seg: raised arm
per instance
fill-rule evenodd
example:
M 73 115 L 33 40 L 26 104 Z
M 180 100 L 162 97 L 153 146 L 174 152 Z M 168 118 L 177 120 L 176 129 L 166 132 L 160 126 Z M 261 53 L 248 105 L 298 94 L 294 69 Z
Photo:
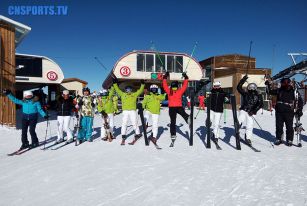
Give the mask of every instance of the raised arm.
M 144 82 L 142 82 L 141 87 L 135 92 L 136 96 L 138 96 L 142 94 L 144 90 L 145 85 Z
M 7 96 L 10 100 L 16 104 L 21 105 L 23 104 L 23 101 L 19 99 L 18 99 L 10 93 L 10 94 L 7 95 Z
M 121 91 L 116 82 L 115 84 L 114 82 L 113 86 L 117 94 L 121 97 L 122 96 L 124 92 Z
M 243 89 L 242 87 L 244 83 L 245 83 L 248 78 L 248 77 L 246 74 L 239 82 L 237 86 L 237 88 L 238 92 L 242 95 L 246 93 Z
M 170 90 L 167 84 L 167 80 L 165 79 L 163 79 L 162 84 L 164 90 L 169 96 Z
M 109 94 L 109 98 L 112 98 L 114 94 L 115 89 L 114 89 L 113 85 L 110 89 Z
M 188 79 L 185 79 L 183 82 L 183 84 L 181 88 L 179 90 L 180 94 L 183 94 L 186 90 L 188 86 Z

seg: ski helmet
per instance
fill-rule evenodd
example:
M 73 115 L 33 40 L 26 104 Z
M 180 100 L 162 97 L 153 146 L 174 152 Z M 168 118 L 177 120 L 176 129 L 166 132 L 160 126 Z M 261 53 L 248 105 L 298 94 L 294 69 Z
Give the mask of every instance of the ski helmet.
M 150 86 L 150 92 L 154 93 L 154 94 L 158 92 L 158 88 L 160 88 L 156 85 L 154 84 Z
M 65 95 L 69 95 L 69 91 L 67 90 L 63 90 L 62 94 Z
M 179 86 L 179 85 L 178 81 L 174 81 L 172 82 L 171 83 L 171 88 L 178 88 Z
M 132 87 L 130 86 L 126 86 L 125 89 L 126 94 L 127 93 L 131 93 L 132 91 Z
M 90 89 L 88 87 L 84 87 L 86 88 L 83 88 L 82 92 L 83 90 L 83 94 L 86 90 L 87 91 L 90 93 Z
M 103 96 L 108 96 L 109 92 L 108 94 L 108 90 L 104 89 L 103 89 L 100 91 L 100 95 Z
M 247 87 L 247 90 L 250 91 L 256 91 L 257 89 L 257 85 L 254 83 L 249 83 Z
M 221 82 L 220 81 L 216 81 L 213 83 L 213 87 L 220 87 L 221 86 Z
M 29 96 L 33 97 L 33 92 L 31 91 L 24 91 L 23 93 L 23 97 L 25 97 Z

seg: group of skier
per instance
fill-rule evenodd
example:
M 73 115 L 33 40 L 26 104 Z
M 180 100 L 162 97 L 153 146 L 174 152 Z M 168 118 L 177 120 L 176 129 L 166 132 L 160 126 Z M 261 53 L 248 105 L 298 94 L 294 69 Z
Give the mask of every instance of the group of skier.
M 63 142 L 63 130 L 67 135 L 66 144 L 73 142 L 73 136 L 72 132 L 69 128 L 72 112 L 77 109 L 78 128 L 77 143 L 79 144 L 85 141 L 92 142 L 93 120 L 95 115 L 94 108 L 101 114 L 103 122 L 101 130 L 101 140 L 110 141 L 115 138 L 113 133 L 114 121 L 114 113 L 118 112 L 117 104 L 117 100 L 113 98 L 115 91 L 121 99 L 122 106 L 121 145 L 125 145 L 128 120 L 129 118 L 135 133 L 133 141 L 128 144 L 134 144 L 141 136 L 137 119 L 137 107 L 138 97 L 143 94 L 145 86 L 144 80 L 140 81 L 141 85 L 137 91 L 133 92 L 133 88 L 129 85 L 122 91 L 119 87 L 117 78 L 114 77 L 112 86 L 108 89 L 102 89 L 97 98 L 91 96 L 89 88 L 84 88 L 82 96 L 70 96 L 69 91 L 64 90 L 58 100 L 56 106 L 58 127 L 56 143 Z M 145 95 L 141 106 L 145 110 L 144 117 L 146 124 L 144 130 L 146 131 L 150 118 L 152 123 L 152 132 L 149 138 L 156 146 L 158 135 L 158 128 L 161 103 L 168 96 L 168 101 L 170 124 L 170 134 L 172 145 L 176 139 L 176 128 L 177 114 L 179 114 L 190 127 L 192 118 L 186 112 L 182 103 L 182 98 L 188 86 L 188 77 L 186 73 L 181 73 L 184 79 L 181 88 L 178 81 L 173 81 L 168 86 L 169 73 L 167 72 L 163 75 L 162 87 L 165 92 L 164 94 L 159 94 L 160 89 L 158 85 L 152 84 L 149 89 L 149 93 Z M 281 143 L 283 132 L 283 124 L 286 123 L 286 145 L 291 146 L 293 142 L 294 131 L 293 130 L 293 122 L 294 116 L 299 119 L 302 115 L 303 100 L 288 78 L 281 79 L 281 87 L 277 89 L 273 89 L 271 80 L 266 80 L 267 90 L 270 95 L 277 95 L 276 114 L 276 137 L 275 146 Z M 37 147 L 39 143 L 35 131 L 35 129 L 38 117 L 38 113 L 43 117 L 48 120 L 49 116 L 42 108 L 40 104 L 30 91 L 24 91 L 24 100 L 20 100 L 13 96 L 10 90 L 4 90 L 3 93 L 12 101 L 16 104 L 22 105 L 22 145 L 20 149 L 24 149 L 30 147 Z M 263 106 L 263 99 L 255 83 L 249 83 L 244 90 L 243 85 L 249 77 L 246 75 L 238 82 L 237 89 L 242 98 L 238 121 L 240 129 L 244 123 L 246 126 L 245 141 L 250 145 L 253 134 L 253 129 L 254 117 Z M 230 94 L 225 92 L 221 87 L 221 83 L 218 81 L 212 83 L 213 86 L 210 92 L 210 101 L 208 109 L 210 113 L 210 121 L 212 124 L 212 138 L 216 143 L 220 137 L 219 132 L 221 119 L 225 103 L 229 103 L 230 99 Z M 199 100 L 200 109 L 204 109 L 205 105 L 205 96 L 201 93 Z M 29 126 L 32 140 L 31 146 L 27 139 L 27 130 Z

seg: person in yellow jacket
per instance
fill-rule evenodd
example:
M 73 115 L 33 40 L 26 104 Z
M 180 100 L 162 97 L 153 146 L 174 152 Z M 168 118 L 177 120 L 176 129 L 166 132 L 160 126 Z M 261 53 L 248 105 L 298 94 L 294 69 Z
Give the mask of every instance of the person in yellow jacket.
M 143 109 L 145 110 L 144 115 L 145 122 L 148 123 L 150 117 L 151 117 L 152 123 L 152 134 L 150 140 L 154 143 L 156 143 L 157 139 L 158 129 L 158 123 L 160 112 L 161 102 L 165 99 L 165 95 L 167 94 L 159 94 L 158 91 L 159 87 L 156 85 L 154 84 L 150 86 L 150 94 L 146 95 L 142 103 Z
M 130 86 L 126 86 L 125 88 L 125 92 L 121 91 L 118 86 L 117 83 L 118 82 L 117 78 L 113 78 L 113 85 L 116 92 L 120 97 L 122 102 L 122 106 L 123 114 L 122 121 L 123 119 L 121 130 L 122 140 L 121 145 L 125 145 L 126 135 L 126 130 L 127 126 L 128 118 L 129 117 L 134 129 L 135 133 L 135 137 L 134 141 L 135 141 L 141 137 L 141 136 L 138 125 L 137 124 L 137 115 L 136 108 L 137 100 L 138 96 L 142 94 L 143 93 L 145 84 L 144 85 L 144 80 L 141 80 L 141 86 L 136 92 L 132 92 L 132 87 Z
M 105 89 L 101 90 L 99 95 L 97 104 L 97 108 L 98 112 L 102 115 L 103 121 L 103 125 L 101 128 L 101 134 L 102 140 L 106 141 L 108 139 L 105 126 L 107 123 L 109 126 L 109 132 L 111 133 L 111 137 L 113 138 L 113 134 L 114 118 L 114 110 L 112 98 L 114 93 L 114 87 L 111 87 L 111 88 L 109 91 Z M 111 139 L 108 140 L 111 141 Z

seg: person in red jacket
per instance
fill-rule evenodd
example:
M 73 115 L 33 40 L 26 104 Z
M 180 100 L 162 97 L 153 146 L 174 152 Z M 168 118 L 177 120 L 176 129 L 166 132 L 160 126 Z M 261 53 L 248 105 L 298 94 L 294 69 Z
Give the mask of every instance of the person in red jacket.
M 199 109 L 204 110 L 205 110 L 205 95 L 204 97 L 203 93 L 200 93 L 199 97 L 198 95 L 199 105 Z
M 170 125 L 170 129 L 171 137 L 172 141 L 175 141 L 176 137 L 176 121 L 177 113 L 181 115 L 183 117 L 187 124 L 189 124 L 189 114 L 186 113 L 182 105 L 182 96 L 186 90 L 188 86 L 188 77 L 185 72 L 182 74 L 184 78 L 183 84 L 181 88 L 179 88 L 179 84 L 177 80 L 172 82 L 171 83 L 170 89 L 167 84 L 167 79 L 169 76 L 169 72 L 166 72 L 166 73 L 163 78 L 163 83 L 162 83 L 164 91 L 167 93 L 168 97 L 169 114 L 171 122 Z

